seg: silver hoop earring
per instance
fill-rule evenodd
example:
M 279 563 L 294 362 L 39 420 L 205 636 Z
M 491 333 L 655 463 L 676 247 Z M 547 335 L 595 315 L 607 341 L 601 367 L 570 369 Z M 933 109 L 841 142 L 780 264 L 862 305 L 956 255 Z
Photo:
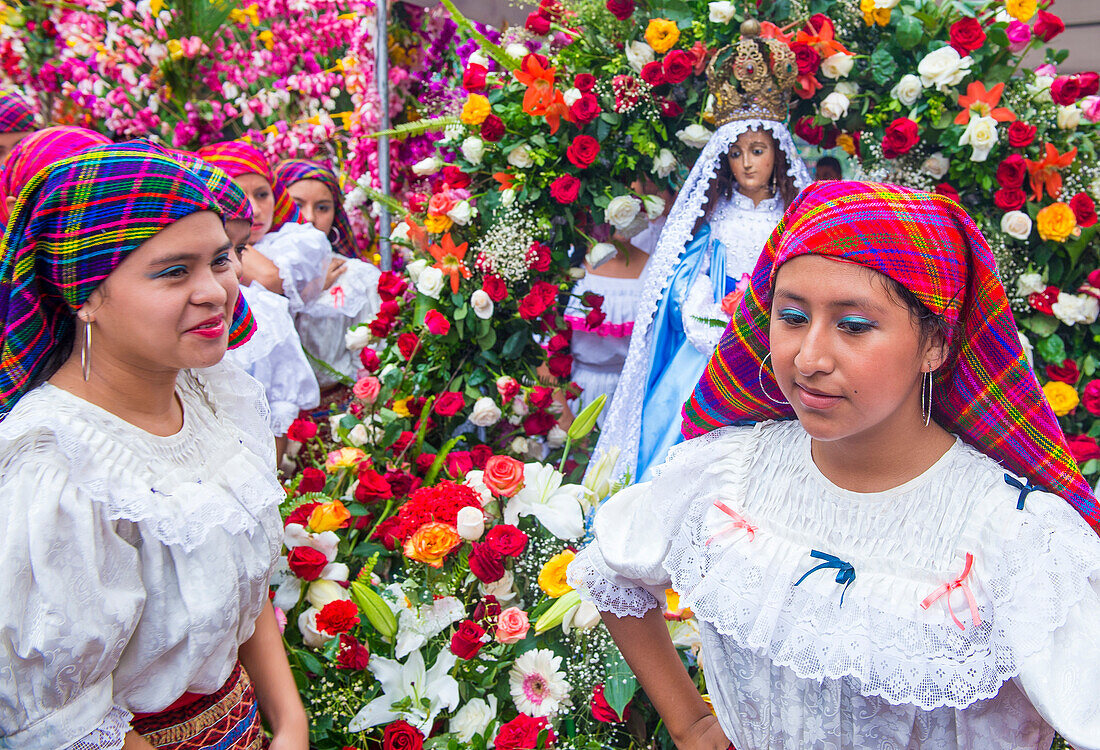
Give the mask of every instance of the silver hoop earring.
M 772 402 L 779 405 L 789 405 L 789 401 L 777 400 L 774 398 L 767 392 L 763 383 L 763 378 L 764 368 L 766 363 L 770 357 L 770 351 L 762 361 L 758 374 L 758 384 L 761 392 Z
M 922 400 L 922 415 L 924 418 L 924 426 L 926 427 L 930 425 L 932 410 L 932 399 L 933 379 L 931 367 L 931 363 L 929 363 L 929 371 L 925 373 L 922 379 L 921 402 Z
M 330 230 L 330 232 L 335 232 L 336 235 L 335 238 L 330 237 L 330 244 L 334 245 L 338 243 L 341 239 L 341 234 L 337 226 L 333 226 Z
M 81 348 L 81 363 L 83 379 L 85 382 L 89 381 L 91 368 L 90 358 L 91 348 L 91 322 L 85 323 L 85 334 L 83 344 Z

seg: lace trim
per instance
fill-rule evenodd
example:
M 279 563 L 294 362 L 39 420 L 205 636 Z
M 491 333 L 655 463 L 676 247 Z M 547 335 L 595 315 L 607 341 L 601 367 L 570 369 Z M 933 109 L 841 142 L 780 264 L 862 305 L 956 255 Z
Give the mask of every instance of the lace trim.
M 113 706 L 101 725 L 68 747 L 68 750 L 122 750 L 126 734 L 130 731 L 133 714 L 117 706 Z
M 567 568 L 567 581 L 582 597 L 595 605 L 599 611 L 613 614 L 620 617 L 627 616 L 641 618 L 651 609 L 660 608 L 660 604 L 650 592 L 641 587 L 626 587 L 613 583 L 601 569 L 606 567 L 599 562 L 599 555 L 594 546 L 590 546 L 579 553 Z

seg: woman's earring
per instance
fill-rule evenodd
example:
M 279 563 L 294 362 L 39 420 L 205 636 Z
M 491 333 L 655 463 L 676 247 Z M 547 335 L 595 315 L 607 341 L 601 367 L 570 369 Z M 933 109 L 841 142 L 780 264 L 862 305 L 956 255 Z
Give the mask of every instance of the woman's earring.
M 777 177 L 774 170 L 771 177 L 770 185 L 771 191 L 773 193 L 773 197 L 776 194 L 778 185 Z
M 329 237 L 330 241 L 330 244 L 335 245 L 341 240 L 341 234 L 337 226 L 333 226 L 330 230 L 330 232 L 335 232 L 336 237 Z
M 90 359 L 92 342 L 91 341 L 92 334 L 91 331 L 91 321 L 84 324 L 85 333 L 84 340 L 81 349 L 81 363 L 83 379 L 86 383 L 90 378 L 91 364 Z
M 929 361 L 929 369 L 922 378 L 922 390 L 921 394 L 922 400 L 922 412 L 924 419 L 924 426 L 929 426 L 931 420 L 933 379 L 931 363 Z
M 764 368 L 766 363 L 770 357 L 770 351 L 762 361 L 758 374 L 758 384 L 762 393 L 772 402 L 781 405 L 789 405 L 789 401 L 778 400 L 774 398 L 767 392 L 763 383 L 763 378 Z

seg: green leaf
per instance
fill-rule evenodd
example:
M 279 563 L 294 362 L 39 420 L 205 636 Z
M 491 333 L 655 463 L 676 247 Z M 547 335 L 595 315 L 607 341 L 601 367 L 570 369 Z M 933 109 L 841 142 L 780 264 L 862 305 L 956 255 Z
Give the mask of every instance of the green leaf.
M 529 332 L 524 330 L 519 330 L 512 334 L 506 341 L 502 350 L 502 356 L 506 359 L 510 360 L 518 358 L 523 351 L 530 336 Z
M 888 83 L 893 80 L 898 70 L 898 66 L 893 54 L 887 45 L 883 44 L 876 48 L 870 57 L 872 77 L 879 86 L 884 86 Z
M 898 43 L 902 48 L 907 50 L 912 49 L 920 43 L 924 35 L 924 28 L 922 23 L 917 19 L 912 16 L 907 15 L 900 18 L 896 25 L 896 32 L 895 37 Z
M 1043 360 L 1054 365 L 1060 365 L 1067 358 L 1066 354 L 1065 345 L 1062 339 L 1056 335 L 1051 335 L 1039 340 L 1035 347 L 1036 351 Z
M 1051 335 L 1057 330 L 1059 323 L 1057 319 L 1046 315 L 1038 314 L 1022 319 L 1023 324 L 1031 331 L 1039 336 L 1043 337 Z
M 495 330 L 490 328 L 489 330 L 478 337 L 478 343 L 482 350 L 487 350 L 492 349 L 496 342 L 497 338 Z
M 292 649 L 292 653 L 297 658 L 304 669 L 316 675 L 323 675 L 325 672 L 325 666 L 318 658 L 311 653 L 303 650 L 296 649 Z
M 638 684 L 632 672 L 616 646 L 611 646 L 605 655 L 604 668 L 606 678 L 604 696 L 611 708 L 622 718 L 625 708 L 637 691 Z

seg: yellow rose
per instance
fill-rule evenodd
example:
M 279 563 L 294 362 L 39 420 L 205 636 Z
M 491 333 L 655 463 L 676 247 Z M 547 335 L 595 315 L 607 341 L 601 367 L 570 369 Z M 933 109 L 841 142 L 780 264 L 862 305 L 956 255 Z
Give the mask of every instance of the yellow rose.
M 861 0 L 860 5 L 860 10 L 862 11 L 865 23 L 869 27 L 877 23 L 880 26 L 886 26 L 890 20 L 892 10 L 889 8 L 877 8 L 874 0 Z
M 1006 0 L 1006 12 L 1015 19 L 1024 22 L 1028 22 L 1035 15 L 1037 8 L 1037 0 Z
M 538 582 L 541 589 L 551 598 L 557 598 L 574 589 L 566 582 L 566 569 L 570 563 L 576 556 L 575 552 L 567 550 L 551 558 L 543 567 L 538 576 Z
M 1041 209 L 1036 216 L 1036 223 L 1041 239 L 1062 242 L 1077 229 L 1076 220 L 1072 209 L 1065 202 L 1057 202 Z
M 327 472 L 334 473 L 343 469 L 356 467 L 362 461 L 366 458 L 366 454 L 358 448 L 345 447 L 338 450 L 332 451 L 327 455 L 325 466 Z
M 675 46 L 681 36 L 677 24 L 667 19 L 655 18 L 649 21 L 645 34 L 645 40 L 656 53 L 663 54 Z
M 1043 386 L 1043 391 L 1054 412 L 1058 416 L 1065 416 L 1074 410 L 1080 402 L 1079 395 L 1074 387 L 1061 381 L 1050 381 Z
M 461 122 L 468 125 L 480 125 L 486 119 L 490 112 L 491 107 L 489 101 L 485 96 L 478 94 L 470 94 L 462 109 L 460 117 Z
M 404 544 L 403 551 L 406 557 L 429 565 L 440 569 L 446 556 L 464 542 L 454 527 L 448 524 L 439 522 L 429 522 L 420 526 Z
M 319 505 L 312 513 L 309 520 L 309 529 L 315 533 L 321 533 L 345 527 L 351 515 L 347 508 L 338 499 L 331 502 Z
M 439 215 L 429 214 L 426 218 L 424 224 L 428 232 L 435 234 L 441 234 L 448 231 L 454 223 L 447 215 Z
M 405 418 L 411 417 L 412 414 L 408 407 L 409 402 L 411 401 L 413 397 L 408 397 L 404 398 L 394 400 L 392 410 L 399 416 Z
M 850 156 L 854 156 L 856 153 L 856 148 L 853 137 L 846 133 L 837 136 L 836 144 Z

